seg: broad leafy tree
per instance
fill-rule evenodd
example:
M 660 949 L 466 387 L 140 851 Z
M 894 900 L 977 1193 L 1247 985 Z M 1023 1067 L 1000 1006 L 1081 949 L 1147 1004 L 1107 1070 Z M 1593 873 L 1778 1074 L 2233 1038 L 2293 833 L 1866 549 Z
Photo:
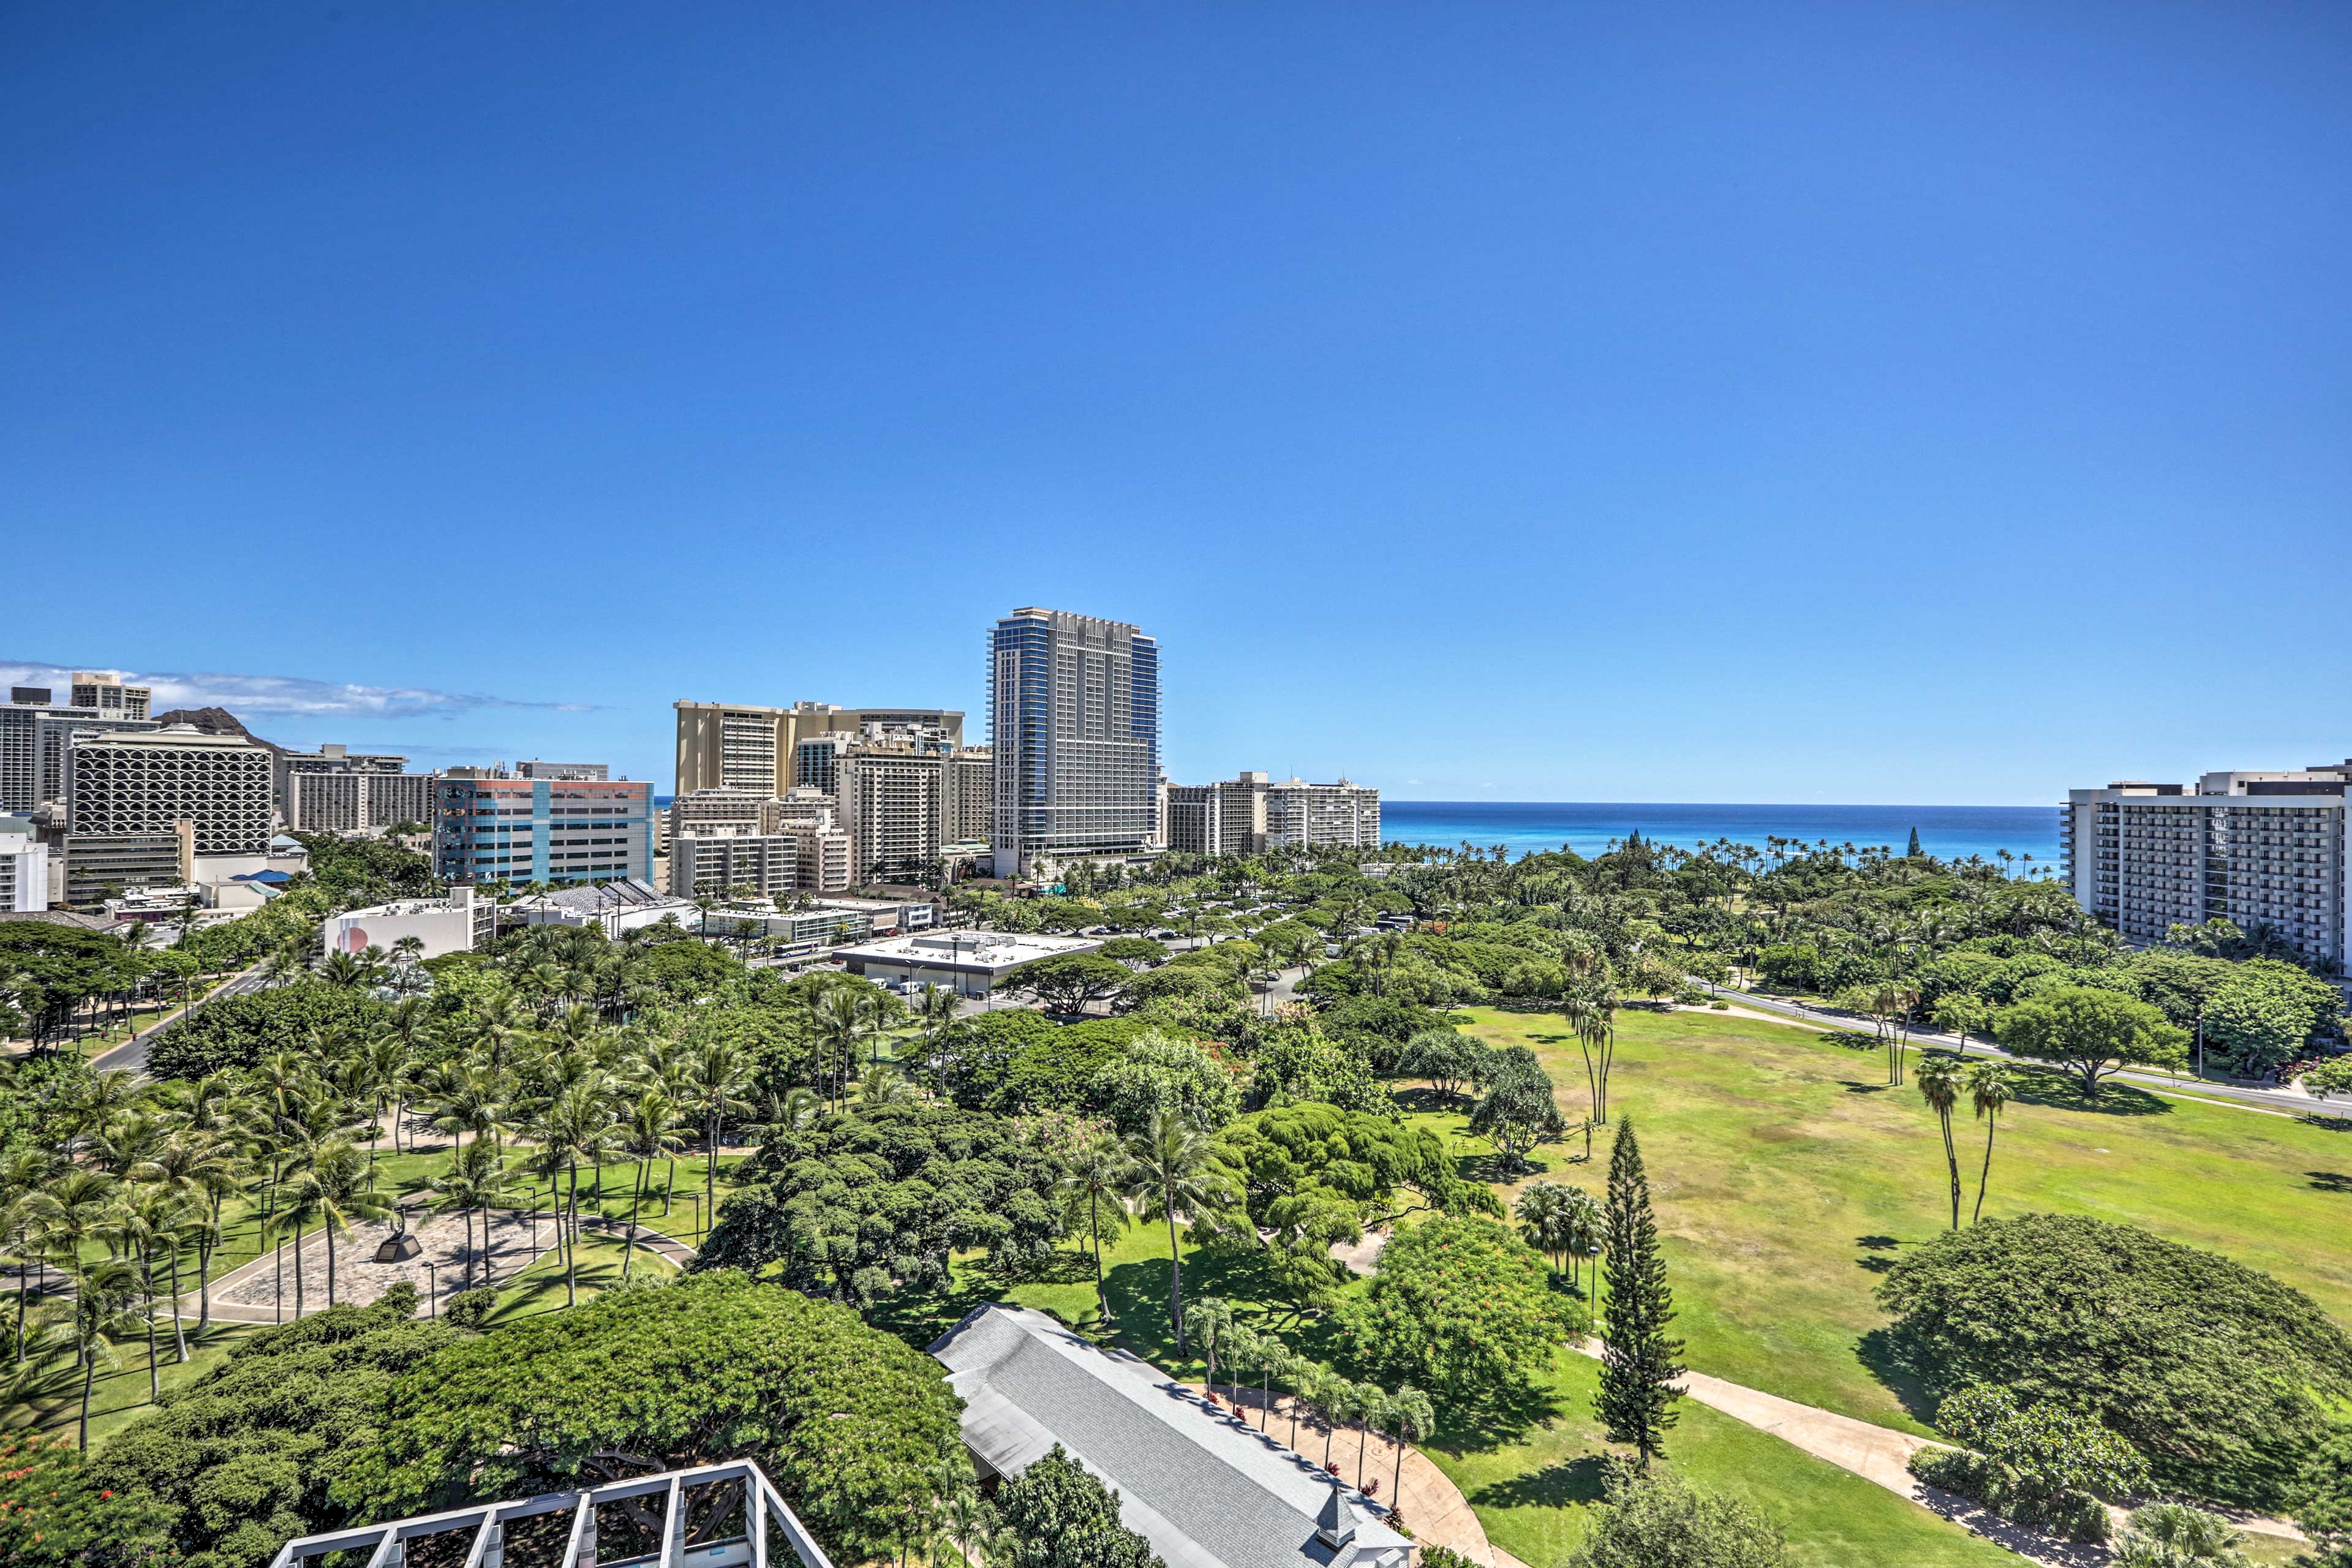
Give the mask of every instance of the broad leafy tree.
M 943 1284 L 953 1252 L 983 1248 L 1001 1260 L 1042 1257 L 1061 1231 L 1060 1169 L 1011 1120 L 926 1100 L 909 1099 L 819 1116 L 803 1127 L 780 1132 L 736 1169 L 743 1185 L 723 1204 L 719 1221 L 694 1268 L 740 1269 L 792 1287 L 865 1306 L 904 1286 Z
M 333 1498 L 356 1517 L 381 1518 L 423 1510 L 453 1496 L 491 1500 L 745 1456 L 758 1461 L 795 1511 L 839 1560 L 880 1557 L 894 1542 L 893 1525 L 935 1501 L 961 1446 L 955 1400 L 932 1361 L 898 1339 L 866 1328 L 849 1310 L 721 1270 L 666 1287 L 610 1292 L 575 1310 L 530 1318 L 440 1352 L 391 1386 L 374 1443 L 333 1484 Z
M 1580 1302 L 1550 1286 L 1549 1270 L 1541 1256 L 1500 1224 L 1484 1217 L 1440 1216 L 1403 1228 L 1384 1247 L 1369 1287 L 1342 1304 L 1337 1317 L 1342 1339 L 1364 1363 L 1396 1379 L 1430 1390 L 1443 1404 L 1463 1405 L 1511 1397 L 1547 1373 L 1559 1347 L 1588 1328 Z
M 2076 1077 L 2086 1098 L 2096 1096 L 2105 1079 L 2128 1066 L 2183 1067 L 2187 1062 L 2188 1037 L 2152 1005 L 2105 989 L 2072 986 L 2054 988 L 2029 998 L 2000 1016 L 1998 1029 L 2000 1045 L 2015 1056 L 2060 1065 Z
M 1748 1505 L 1718 1491 L 1701 1489 L 1669 1471 L 1646 1472 L 1620 1469 L 1611 1474 L 1606 1500 L 1594 1509 L 1584 1538 L 1565 1561 L 1562 1568 L 1779 1568 L 1786 1561 L 1785 1542 L 1778 1529 Z
M 1000 1526 L 990 1562 L 1003 1568 L 1164 1568 L 1147 1540 L 1121 1524 L 1118 1495 L 1081 1466 L 1058 1444 L 1000 1487 L 995 1502 Z
M 2137 1228 L 2076 1215 L 2037 1215 L 1984 1221 L 1922 1244 L 1890 1268 L 1878 1294 L 1919 1373 L 1939 1391 L 1988 1384 L 2012 1390 L 2022 1402 L 2079 1403 L 2144 1453 L 2158 1482 L 2192 1495 L 2273 1507 L 2285 1495 L 2297 1466 L 2325 1433 L 2328 1405 L 2352 1395 L 2352 1339 L 2302 1292 L 2221 1256 L 2171 1243 Z

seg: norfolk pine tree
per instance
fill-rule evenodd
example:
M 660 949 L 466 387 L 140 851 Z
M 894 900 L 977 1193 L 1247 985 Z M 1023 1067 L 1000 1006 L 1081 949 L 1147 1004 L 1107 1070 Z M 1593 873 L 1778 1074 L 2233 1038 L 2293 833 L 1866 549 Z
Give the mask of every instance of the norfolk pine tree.
M 1640 1150 L 1631 1118 L 1622 1121 L 1615 1136 L 1608 1180 L 1605 1228 L 1605 1331 L 1601 1380 L 1594 1397 L 1595 1411 L 1614 1439 L 1634 1445 L 1644 1470 L 1662 1449 L 1663 1434 L 1677 1421 L 1671 1404 L 1681 1396 L 1672 1384 L 1685 1370 L 1675 1360 L 1684 1346 L 1665 1332 L 1674 1314 Z

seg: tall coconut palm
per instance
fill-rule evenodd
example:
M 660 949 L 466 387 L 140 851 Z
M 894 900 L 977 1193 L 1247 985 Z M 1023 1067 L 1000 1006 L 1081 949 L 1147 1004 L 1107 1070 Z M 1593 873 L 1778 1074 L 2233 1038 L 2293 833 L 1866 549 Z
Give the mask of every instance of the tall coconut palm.
M 1185 1344 L 1178 1223 L 1230 1205 L 1233 1200 L 1223 1168 L 1209 1138 L 1186 1118 L 1165 1108 L 1155 1111 L 1148 1127 L 1127 1141 L 1128 1169 L 1124 1183 L 1124 1194 L 1137 1202 L 1139 1215 L 1147 1221 L 1164 1220 L 1169 1229 L 1171 1318 L 1180 1356 L 1184 1353 Z
M 1961 1058 L 1949 1053 L 1938 1051 L 1925 1055 L 1915 1076 L 1920 1093 L 1937 1118 L 1946 1152 L 1949 1182 L 1950 1228 L 1957 1230 L 1961 1196 L 1961 1184 L 1957 1156 L 1952 1118 L 1962 1085 L 1963 1068 Z
M 139 1328 L 140 1316 L 133 1308 L 139 1287 L 137 1269 L 125 1259 L 76 1261 L 66 1269 L 73 1289 L 72 1340 L 83 1370 L 78 1424 L 78 1446 L 85 1455 L 89 1452 L 89 1415 L 96 1372 L 101 1353 L 110 1356 L 116 1339 Z
M 568 1184 L 564 1203 L 565 1270 L 568 1306 L 576 1303 L 576 1262 L 578 1219 L 578 1172 L 581 1165 L 600 1166 L 621 1149 L 621 1140 L 605 1083 L 600 1079 L 576 1084 L 563 1091 L 530 1126 L 530 1136 L 537 1146 L 530 1165 L 551 1178 L 560 1173 Z
M 1081 1230 L 1089 1238 L 1095 1268 L 1099 1321 L 1108 1326 L 1111 1321 L 1102 1254 L 1103 1233 L 1107 1228 L 1114 1237 L 1125 1234 L 1132 1221 L 1121 1198 L 1129 1175 L 1129 1158 L 1116 1139 L 1107 1132 L 1097 1132 L 1070 1151 L 1062 1182 L 1066 1220 L 1073 1230 Z
M 754 1109 L 742 1096 L 750 1081 L 750 1063 L 740 1047 L 730 1042 L 714 1040 L 703 1044 L 688 1054 L 680 1083 L 688 1105 L 703 1124 L 705 1133 L 706 1183 L 704 1218 L 706 1226 L 715 1221 L 715 1184 L 720 1124 L 728 1116 L 748 1114 Z
M 623 1280 L 629 1279 L 643 1198 L 652 1161 L 675 1152 L 684 1145 L 677 1131 L 682 1113 L 681 1107 L 662 1087 L 651 1086 L 637 1088 L 627 1101 L 622 1133 L 623 1149 L 636 1159 L 628 1230 L 624 1238 Z M 811 1105 L 814 1098 L 805 1089 L 793 1090 Z
M 1980 1061 L 1971 1065 L 1964 1081 L 1977 1117 L 1985 1121 L 1987 1131 L 1979 1193 L 1971 1216 L 1972 1223 L 1980 1217 L 1989 1175 L 1994 1132 L 2000 1112 L 2014 1095 L 2010 1066 L 2000 1061 Z

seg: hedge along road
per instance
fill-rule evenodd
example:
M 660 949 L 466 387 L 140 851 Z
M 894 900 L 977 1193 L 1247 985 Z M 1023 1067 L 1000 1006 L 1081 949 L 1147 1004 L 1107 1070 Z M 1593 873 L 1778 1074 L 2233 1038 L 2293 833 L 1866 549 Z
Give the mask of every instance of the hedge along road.
M 2264 1089 L 2199 1079 L 2186 1081 L 2164 1073 L 2127 1068 L 2104 1080 L 2128 1084 L 2155 1091 L 2221 1100 L 2293 1115 L 2329 1117 L 2335 1114 L 2326 1100 L 2289 1089 Z M 1835 1030 L 1850 1029 L 1864 1021 L 1856 1016 L 1714 984 L 1693 978 L 1712 994 L 1737 1004 L 1783 1016 L 1792 1021 Z M 1912 1031 L 1907 1037 L 1912 1044 L 2003 1060 L 2021 1060 L 1996 1045 L 1932 1031 Z M 2053 1064 L 2031 1062 L 2026 1065 L 2047 1068 Z

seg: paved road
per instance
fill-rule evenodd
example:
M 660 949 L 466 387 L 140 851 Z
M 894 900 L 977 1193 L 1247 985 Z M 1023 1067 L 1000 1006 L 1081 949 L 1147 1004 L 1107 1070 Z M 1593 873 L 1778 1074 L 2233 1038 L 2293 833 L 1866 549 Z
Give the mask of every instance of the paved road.
M 90 1065 L 95 1069 L 142 1068 L 146 1062 L 149 1046 L 156 1035 L 194 1009 L 199 1009 L 219 997 L 252 993 L 267 988 L 268 984 L 258 964 L 235 974 L 205 994 L 195 999 L 191 1007 L 176 1010 L 162 1020 L 95 1058 Z
M 2327 1103 L 2296 1091 L 2190 1079 L 2176 1079 L 2162 1073 L 2126 1069 L 2108 1080 L 2172 1093 L 2185 1093 L 2279 1110 L 2300 1116 L 2329 1113 Z M 1867 1021 L 1851 1015 L 1710 984 L 1706 989 L 1729 1002 L 1833 1029 L 1847 1030 L 1868 1026 Z M 1999 1047 L 1971 1038 L 1964 1043 L 1954 1036 L 1931 1031 L 1912 1033 L 1912 1043 L 1960 1052 L 1968 1056 L 2016 1059 Z

